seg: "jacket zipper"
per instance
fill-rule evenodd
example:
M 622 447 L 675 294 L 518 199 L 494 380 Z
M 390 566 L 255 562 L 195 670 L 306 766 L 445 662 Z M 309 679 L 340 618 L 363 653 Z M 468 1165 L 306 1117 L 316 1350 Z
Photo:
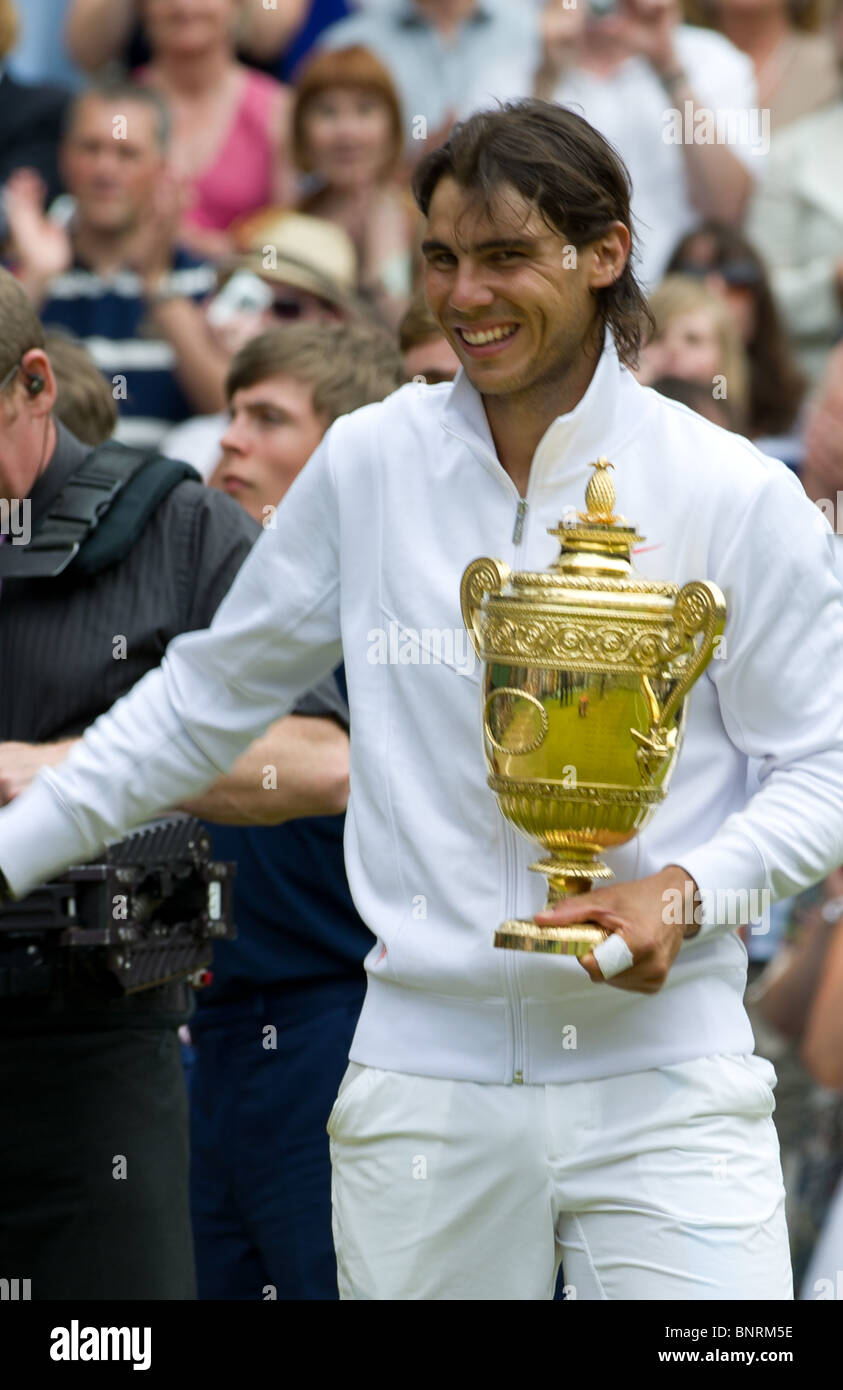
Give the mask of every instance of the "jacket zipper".
M 528 504 L 525 498 L 520 498 L 517 505 L 515 523 L 512 537 L 512 541 L 516 549 L 521 546 L 525 520 L 528 508 Z

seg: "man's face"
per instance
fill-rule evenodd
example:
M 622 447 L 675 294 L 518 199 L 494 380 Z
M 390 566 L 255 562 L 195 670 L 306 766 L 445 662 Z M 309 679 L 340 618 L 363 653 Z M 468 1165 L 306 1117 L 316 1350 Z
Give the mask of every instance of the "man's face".
M 425 286 L 429 306 L 475 388 L 484 395 L 503 396 L 523 392 L 566 372 L 595 331 L 596 309 L 591 289 L 594 253 L 589 246 L 575 252 L 562 235 L 552 229 L 513 187 L 501 187 L 488 214 L 473 195 L 450 177 L 443 177 L 433 191 L 423 249 L 426 263 Z
M 77 201 L 79 219 L 82 225 L 101 233 L 130 231 L 152 204 L 156 186 L 162 175 L 165 163 L 164 154 L 158 141 L 156 112 L 149 106 L 137 101 L 123 101 L 118 111 L 110 101 L 91 95 L 81 100 L 62 147 L 61 162 L 66 185 Z
M 40 375 L 45 382 L 45 388 L 35 397 L 25 390 L 25 376 L 19 369 L 0 392 L 0 499 L 10 502 L 28 497 L 35 483 L 47 464 L 55 441 L 49 413 L 55 400 L 55 382 L 43 351 L 34 350 L 24 355 L 23 362 L 25 370 Z
M 327 427 L 327 421 L 314 413 L 312 400 L 313 386 L 286 375 L 278 375 L 236 392 L 230 403 L 231 421 L 222 441 L 223 457 L 211 480 L 212 485 L 230 494 L 260 523 L 270 514 L 264 510 L 279 502 L 320 442 Z

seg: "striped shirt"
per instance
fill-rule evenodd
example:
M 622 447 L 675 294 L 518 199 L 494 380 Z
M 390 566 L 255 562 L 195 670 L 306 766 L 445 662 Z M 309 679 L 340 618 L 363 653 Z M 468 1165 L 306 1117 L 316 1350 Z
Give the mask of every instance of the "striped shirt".
M 131 270 L 120 270 L 107 276 L 93 272 L 77 260 L 67 272 L 53 279 L 41 315 L 44 326 L 65 329 L 84 343 L 102 373 L 112 386 L 120 417 L 114 437 L 125 445 L 154 448 L 169 428 L 195 414 L 177 379 L 175 351 L 167 340 L 153 336 L 147 327 L 148 313 L 140 277 Z M 216 269 L 179 248 L 174 255 L 172 270 L 164 285 L 165 290 L 199 302 L 215 289 Z

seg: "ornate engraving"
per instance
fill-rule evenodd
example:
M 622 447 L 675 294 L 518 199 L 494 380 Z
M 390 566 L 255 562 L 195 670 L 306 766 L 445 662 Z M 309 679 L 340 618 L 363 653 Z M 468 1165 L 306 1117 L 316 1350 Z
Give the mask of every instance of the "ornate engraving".
M 661 674 L 665 664 L 690 647 L 689 638 L 670 620 L 660 615 L 649 621 L 638 616 L 622 622 L 610 620 L 602 624 L 572 621 L 554 617 L 522 618 L 482 614 L 476 622 L 483 660 L 505 661 L 513 666 L 534 664 L 580 670 L 592 670 L 654 675 Z
M 558 800 L 589 802 L 598 805 L 633 806 L 658 804 L 666 797 L 666 791 L 659 787 L 645 786 L 635 788 L 589 784 L 579 784 L 568 786 L 561 782 L 545 781 L 517 781 L 511 778 L 490 774 L 486 782 L 494 793 L 512 797 L 521 794 L 543 800 Z

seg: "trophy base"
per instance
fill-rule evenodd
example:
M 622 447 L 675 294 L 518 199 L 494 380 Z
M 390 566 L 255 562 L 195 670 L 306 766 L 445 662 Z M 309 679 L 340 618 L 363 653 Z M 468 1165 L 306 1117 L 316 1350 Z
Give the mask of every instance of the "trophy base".
M 494 937 L 494 947 L 542 953 L 571 955 L 583 958 L 610 935 L 599 927 L 582 924 L 566 927 L 540 926 L 533 921 L 521 919 L 509 919 L 501 924 Z

